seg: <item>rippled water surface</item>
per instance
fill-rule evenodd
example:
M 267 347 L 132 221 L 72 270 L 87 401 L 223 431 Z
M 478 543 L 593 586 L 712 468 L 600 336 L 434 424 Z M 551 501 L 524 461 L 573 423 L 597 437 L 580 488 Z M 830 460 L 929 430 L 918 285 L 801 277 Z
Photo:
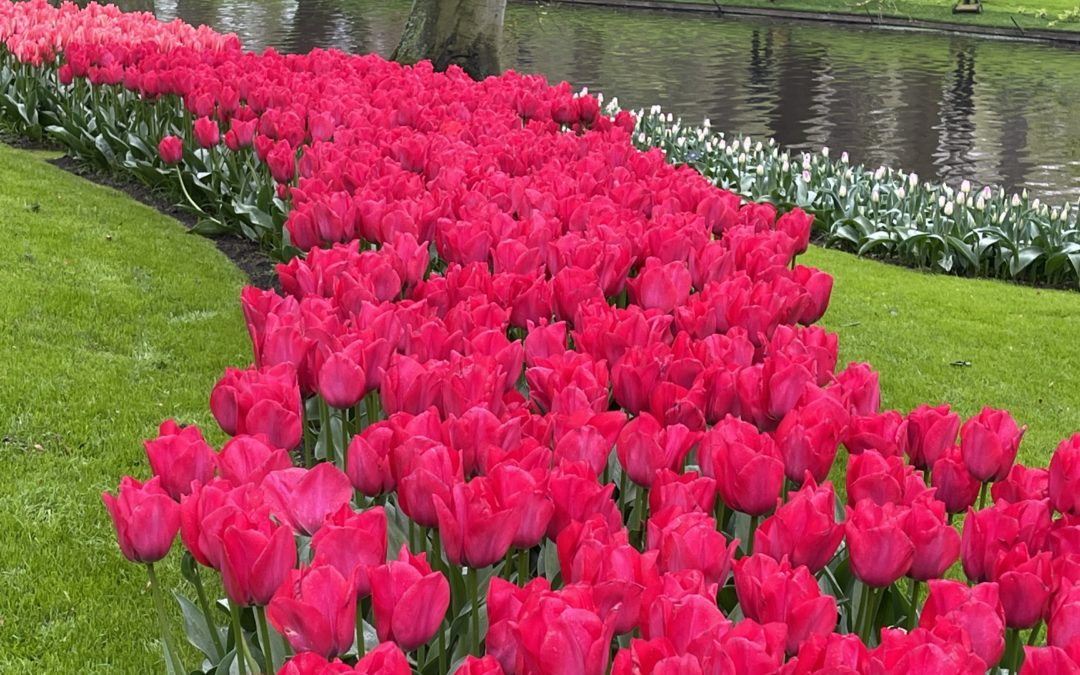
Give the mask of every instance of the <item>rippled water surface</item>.
M 625 107 L 657 104 L 692 121 L 708 117 L 715 128 L 734 133 L 771 136 L 793 150 L 847 150 L 854 161 L 914 170 L 925 178 L 1000 184 L 1015 190 L 1023 188 L 1055 201 L 1080 199 L 1080 49 L 937 34 L 880 30 L 775 20 L 756 20 L 511 3 L 507 10 L 504 65 L 616 96 Z M 154 9 L 158 15 L 236 32 L 250 49 L 273 46 L 283 51 L 305 51 L 317 46 L 388 55 L 395 45 L 410 6 L 405 0 L 134 0 L 127 4 Z

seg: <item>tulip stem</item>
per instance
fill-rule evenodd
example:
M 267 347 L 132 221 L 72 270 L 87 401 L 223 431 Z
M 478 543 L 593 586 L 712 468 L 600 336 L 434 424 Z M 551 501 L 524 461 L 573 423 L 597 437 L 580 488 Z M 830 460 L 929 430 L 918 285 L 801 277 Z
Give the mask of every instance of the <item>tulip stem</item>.
M 480 610 L 479 587 L 479 569 L 475 567 L 470 567 L 467 572 L 469 588 L 469 593 L 472 604 L 472 610 L 470 618 L 471 624 L 470 636 L 471 642 L 471 648 L 470 653 L 478 657 L 480 656 L 479 616 Z
M 370 391 L 365 398 L 367 411 L 367 426 L 373 424 L 378 420 L 380 408 L 378 397 L 378 393 L 375 391 Z
M 277 668 L 277 664 L 273 657 L 273 649 L 269 627 L 267 621 L 265 608 L 260 606 L 256 608 L 256 615 L 260 632 L 260 639 L 262 643 L 262 647 L 264 663 L 264 667 L 267 673 L 275 672 Z
M 312 428 L 311 420 L 306 418 L 307 416 L 305 411 L 305 418 L 303 421 L 303 460 L 304 466 L 310 469 L 314 466 L 314 447 L 317 441 L 316 437 Z
M 523 587 L 527 585 L 529 573 L 529 566 L 530 550 L 523 548 L 518 551 L 518 579 L 519 585 Z
M 146 563 L 151 590 L 159 620 L 165 652 L 166 661 L 175 675 L 184 675 L 185 671 L 177 653 L 170 628 L 158 580 L 152 563 Z
M 643 486 L 638 485 L 637 508 L 640 517 L 639 530 L 639 548 L 644 549 L 646 538 L 647 527 L 648 493 L 647 489 Z
M 917 609 L 918 602 L 920 595 L 920 582 L 912 578 L 911 583 L 910 606 L 909 615 L 907 619 L 907 624 L 909 632 L 915 628 L 918 614 Z
M 257 673 L 257 666 L 251 661 L 252 657 L 248 652 L 241 622 L 240 606 L 230 600 L 230 611 L 235 635 L 236 657 L 240 675 L 246 675 L 248 667 L 250 664 L 252 673 Z
M 224 647 L 221 641 L 217 626 L 213 620 L 207 597 L 197 565 L 192 566 L 193 572 L 192 577 L 195 587 L 200 608 L 203 612 L 207 627 L 216 650 L 217 658 L 220 659 L 225 653 Z
M 446 645 L 445 630 L 442 622 L 440 622 L 438 633 L 438 638 L 439 658 L 438 657 L 439 668 L 438 673 L 446 673 L 447 671 L 446 665 L 447 665 Z
M 340 455 L 340 467 L 343 472 L 346 472 L 346 456 L 350 438 L 349 433 L 346 408 L 340 411 L 341 426 L 340 431 L 341 440 Z
M 984 509 L 987 500 L 987 496 L 989 489 L 989 482 L 983 482 L 980 490 L 979 503 L 979 509 L 980 511 Z
M 748 556 L 753 554 L 753 545 L 754 535 L 757 529 L 760 516 L 754 515 L 750 517 L 750 519 L 746 547 L 746 551 Z
M 727 515 L 727 507 L 718 492 L 715 502 L 715 517 L 718 531 L 724 534 L 724 528 Z
M 620 513 L 627 505 L 628 477 L 624 470 L 620 470 L 619 489 L 619 499 Z
M 364 613 L 363 599 L 357 598 L 356 621 L 355 629 L 357 657 L 359 659 L 363 658 L 366 652 L 366 647 L 364 635 Z

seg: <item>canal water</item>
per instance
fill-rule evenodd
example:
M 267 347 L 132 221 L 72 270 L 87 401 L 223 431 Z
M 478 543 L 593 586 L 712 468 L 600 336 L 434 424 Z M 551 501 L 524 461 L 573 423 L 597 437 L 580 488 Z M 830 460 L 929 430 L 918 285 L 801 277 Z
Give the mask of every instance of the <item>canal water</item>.
M 617 97 L 624 108 L 658 105 L 691 123 L 709 118 L 714 128 L 735 134 L 772 137 L 791 150 L 847 150 L 854 162 L 913 170 L 926 179 L 996 184 L 1018 191 L 1023 188 L 1054 203 L 1080 199 L 1080 48 L 952 35 L 766 19 L 729 18 L 510 2 L 506 18 L 503 65 Z M 248 48 L 305 51 L 318 46 L 388 55 L 395 46 L 410 6 L 409 0 L 132 0 L 127 4 L 151 8 L 163 19 L 175 18 L 237 33 Z

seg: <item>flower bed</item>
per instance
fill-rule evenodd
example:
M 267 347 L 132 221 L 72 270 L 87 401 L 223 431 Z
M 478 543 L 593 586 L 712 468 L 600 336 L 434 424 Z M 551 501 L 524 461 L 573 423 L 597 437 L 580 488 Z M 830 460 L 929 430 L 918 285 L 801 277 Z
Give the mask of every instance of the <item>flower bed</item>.
M 364 673 L 788 673 L 983 672 L 995 666 L 1035 673 L 1077 670 L 1080 435 L 1063 442 L 1047 470 L 1014 463 L 1024 430 L 1004 411 L 989 409 L 964 422 L 946 406 L 881 412 L 877 376 L 865 363 L 837 370 L 837 337 L 813 325 L 827 309 L 832 279 L 795 261 L 810 237 L 811 218 L 797 208 L 784 214 L 716 188 L 695 171 L 632 147 L 633 118 L 601 116 L 597 100 L 514 73 L 475 84 L 464 77 L 326 51 L 290 57 L 243 53 L 233 39 L 99 8 L 57 10 L 35 2 L 0 5 L 0 35 L 7 47 L 5 95 L 28 111 L 22 127 L 47 129 L 83 158 L 110 161 L 155 185 L 177 181 L 208 229 L 240 229 L 291 258 L 278 268 L 283 293 L 247 288 L 242 299 L 256 363 L 226 372 L 210 394 L 210 409 L 230 439 L 218 452 L 196 427 L 166 421 L 145 447 L 153 478 L 123 478 L 117 495 L 104 495 L 124 556 L 147 567 L 161 622 L 168 672 L 186 673 L 154 570 L 181 535 L 183 571 L 196 599 L 180 598 L 188 639 L 202 654 L 201 672 Z M 844 505 L 826 479 L 843 444 L 848 454 Z M 214 602 L 204 588 L 205 575 L 220 575 L 227 600 Z M 959 560 L 970 583 L 942 577 Z M 951 524 L 964 513 L 962 536 Z
M 973 186 L 966 180 L 957 187 L 921 182 L 918 176 L 883 167 L 875 170 L 849 164 L 845 153 L 838 159 L 829 158 L 828 149 L 813 155 L 805 153 L 795 157 L 777 147 L 773 141 L 755 143 L 750 137 L 729 139 L 705 125 L 701 127 L 686 126 L 655 108 L 638 114 L 639 126 L 634 142 L 641 148 L 661 147 L 671 161 L 691 165 L 722 188 L 732 190 L 749 200 L 770 202 L 783 211 L 798 207 L 814 215 L 816 233 L 829 245 L 862 254 L 872 254 L 924 269 L 969 276 L 991 277 L 1058 286 L 1080 285 L 1080 211 L 1070 204 L 1052 208 L 1026 195 L 1008 195 L 1003 189 Z

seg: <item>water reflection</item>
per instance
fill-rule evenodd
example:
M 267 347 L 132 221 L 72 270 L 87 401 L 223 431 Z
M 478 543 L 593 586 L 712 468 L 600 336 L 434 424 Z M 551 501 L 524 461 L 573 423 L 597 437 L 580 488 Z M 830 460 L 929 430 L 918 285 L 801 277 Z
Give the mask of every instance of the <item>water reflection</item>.
M 854 161 L 914 170 L 925 178 L 1000 183 L 1011 189 L 1027 188 L 1047 198 L 1080 198 L 1080 51 L 1066 47 L 778 21 L 739 20 L 514 3 L 508 7 L 504 51 L 505 65 L 617 96 L 627 106 L 659 105 L 694 122 L 708 116 L 716 129 L 773 137 L 792 150 L 847 149 Z M 410 8 L 407 0 L 128 0 L 122 5 L 238 33 L 248 48 L 305 51 L 315 47 L 390 54 Z

